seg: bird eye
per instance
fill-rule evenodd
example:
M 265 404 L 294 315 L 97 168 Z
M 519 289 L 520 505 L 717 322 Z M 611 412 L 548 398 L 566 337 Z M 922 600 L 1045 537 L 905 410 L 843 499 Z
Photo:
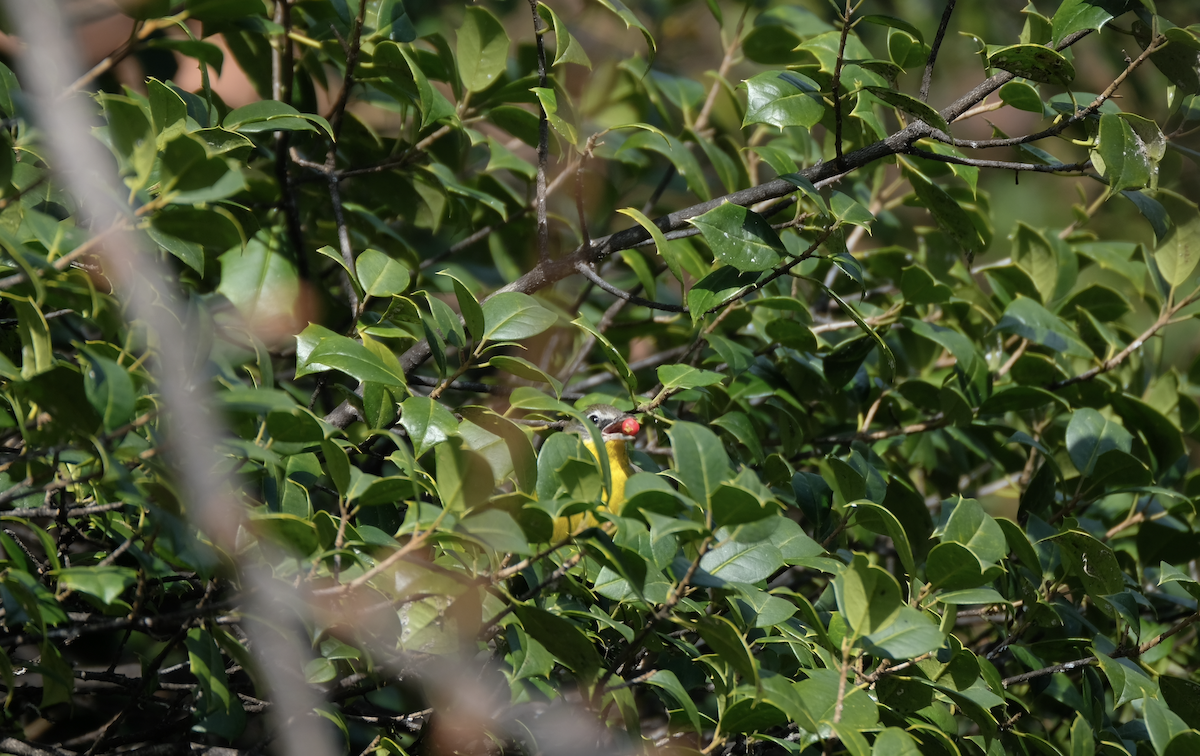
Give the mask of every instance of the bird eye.
M 588 416 L 589 420 L 595 424 L 599 425 L 600 417 L 598 414 L 594 413 Z

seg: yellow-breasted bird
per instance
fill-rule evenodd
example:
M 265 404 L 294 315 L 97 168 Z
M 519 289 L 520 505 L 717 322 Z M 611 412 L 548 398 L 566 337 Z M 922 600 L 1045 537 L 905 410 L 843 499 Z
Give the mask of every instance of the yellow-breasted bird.
M 627 479 L 639 470 L 630 463 L 626 442 L 635 440 L 641 427 L 635 416 L 609 404 L 592 404 L 584 410 L 585 417 L 599 429 L 609 463 L 611 488 L 605 502 L 607 511 L 619 514 L 625 501 L 625 484 Z M 555 518 L 553 541 L 558 542 L 584 527 L 596 526 L 600 522 L 588 512 L 572 516 Z M 566 426 L 565 431 L 579 434 L 588 450 L 599 460 L 599 455 L 589 431 L 577 419 Z

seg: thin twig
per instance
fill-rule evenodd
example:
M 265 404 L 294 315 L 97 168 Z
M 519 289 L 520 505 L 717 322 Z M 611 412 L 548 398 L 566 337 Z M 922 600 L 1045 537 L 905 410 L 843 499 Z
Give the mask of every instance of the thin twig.
M 1102 363 L 1079 375 L 1049 384 L 1048 389 L 1054 391 L 1078 383 L 1090 380 L 1117 367 L 1161 329 L 1172 322 L 1172 317 L 1182 309 L 1196 301 L 1200 296 L 1199 288 L 1187 298 L 1175 305 L 1164 309 L 1156 321 L 1138 337 L 1120 352 Z
M 548 160 L 549 123 L 547 114 L 539 97 L 538 102 L 539 126 L 539 137 L 537 149 L 536 198 L 535 207 L 536 211 L 538 251 L 539 261 L 544 262 L 549 260 L 549 233 L 548 228 L 546 171 Z M 537 0 L 529 0 L 536 41 L 539 87 L 546 90 L 548 82 L 544 36 L 546 28 L 539 14 Z M 590 244 L 583 245 L 585 249 L 590 248 Z
M 1002 685 L 1006 688 L 1019 683 L 1049 675 L 1056 674 L 1099 663 L 1099 659 L 1095 655 L 1082 658 L 1009 677 L 1002 680 Z M 1189 626 L 1200 620 L 1200 614 L 1192 614 L 1171 628 L 1152 639 L 1125 651 L 1119 650 L 1113 653 L 1113 657 L 1120 658 L 1138 657 Z
M 844 445 L 859 441 L 868 442 L 882 440 L 898 436 L 909 435 L 943 428 L 952 424 L 951 420 L 938 413 L 931 420 L 901 427 L 876 431 L 864 431 L 851 434 L 815 438 L 809 443 L 816 444 L 831 444 Z
M 282 130 L 275 133 L 275 175 L 280 191 L 280 203 L 286 223 L 288 238 L 293 250 L 298 273 L 306 281 L 309 277 L 308 261 L 305 246 L 303 228 L 295 195 L 295 183 L 290 173 L 289 163 L 291 131 Z M 291 0 L 275 0 L 274 22 L 281 27 L 282 31 L 272 48 L 272 98 L 286 104 L 291 104 L 294 70 L 293 48 L 289 35 L 291 31 Z
M 1084 172 L 1093 166 L 1091 160 L 1067 164 L 1044 164 L 987 160 L 939 154 L 914 147 L 909 147 L 906 154 L 930 160 L 953 164 L 1016 171 L 1025 171 L 1049 173 L 1069 173 Z
M 834 108 L 835 130 L 834 144 L 835 148 L 835 162 L 840 169 L 844 169 L 844 160 L 842 140 L 843 132 L 843 119 L 841 101 L 841 77 L 844 61 L 845 48 L 848 40 L 848 35 L 851 27 L 850 18 L 852 13 L 851 0 L 845 0 L 845 10 L 841 20 L 842 24 L 838 50 L 835 62 L 835 66 L 831 88 Z
M 690 312 L 686 306 L 657 302 L 626 292 L 610 284 L 597 274 L 594 269 L 581 262 L 577 268 L 578 272 L 598 287 L 615 296 L 632 304 L 643 306 L 651 309 L 681 313 Z
M 329 117 L 332 135 L 327 152 L 325 165 L 331 202 L 334 215 L 341 256 L 345 266 L 344 272 L 346 293 L 354 323 L 362 313 L 363 302 L 359 298 L 355 283 L 357 277 L 355 260 L 341 198 L 339 182 L 334 173 L 337 157 L 337 148 L 349 96 L 354 84 L 354 71 L 361 48 L 361 35 L 365 19 L 366 2 L 359 2 L 359 14 L 355 18 L 350 41 L 345 46 L 346 68 L 341 89 Z
M 919 98 L 923 102 L 927 102 L 930 85 L 936 60 L 948 26 L 955 4 L 956 0 L 948 0 L 935 36 L 923 75 Z

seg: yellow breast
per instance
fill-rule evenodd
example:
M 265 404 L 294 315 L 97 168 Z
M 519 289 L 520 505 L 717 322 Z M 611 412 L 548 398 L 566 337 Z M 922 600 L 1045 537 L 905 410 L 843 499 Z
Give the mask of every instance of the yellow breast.
M 625 440 L 605 441 L 605 449 L 609 460 L 611 487 L 609 495 L 605 497 L 606 509 L 620 515 L 625 501 L 625 484 L 634 471 L 629 459 Z M 584 528 L 598 525 L 599 521 L 590 513 L 586 513 L 569 517 L 556 518 L 553 537 L 554 542 L 562 541 L 572 534 Z M 585 439 L 584 444 L 595 457 L 599 459 L 594 444 Z

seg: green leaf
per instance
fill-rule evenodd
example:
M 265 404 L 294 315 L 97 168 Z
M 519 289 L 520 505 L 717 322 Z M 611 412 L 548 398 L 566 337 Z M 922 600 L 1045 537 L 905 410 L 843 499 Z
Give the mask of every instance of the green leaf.
M 1163 277 L 1170 286 L 1178 286 L 1187 281 L 1200 261 L 1200 213 L 1196 204 L 1174 193 L 1160 192 L 1157 198 L 1166 210 L 1172 222 L 1171 229 L 1159 243 L 1154 253 L 1154 259 Z
M 564 618 L 539 608 L 519 604 L 514 606 L 514 612 L 519 619 L 525 632 L 540 643 L 563 664 L 586 680 L 594 678 L 601 667 L 601 660 L 591 642 L 577 626 Z
M 440 443 L 435 446 L 436 482 L 442 505 L 448 511 L 459 514 L 472 510 L 486 503 L 493 491 L 495 482 L 490 464 L 482 455 L 461 446 L 457 438 L 453 441 Z
M 839 673 L 833 669 L 811 669 L 808 678 L 796 684 L 795 691 L 809 716 L 809 721 L 797 722 L 811 733 L 821 731 L 820 722 L 833 723 L 840 705 L 841 712 L 838 724 L 856 730 L 872 730 L 880 720 L 877 705 L 866 692 L 848 683 L 842 685 Z
M 431 398 L 419 396 L 410 396 L 401 405 L 400 425 L 405 428 L 414 447 L 414 455 L 419 457 L 429 449 L 458 433 L 459 425 L 453 414 Z
M 631 396 L 637 393 L 637 379 L 624 357 L 608 338 L 582 316 L 572 321 L 572 324 L 589 333 L 601 347 L 605 355 L 628 390 Z
M 21 93 L 21 87 L 13 71 L 6 65 L 0 63 L 0 114 L 6 117 L 17 117 L 17 110 L 14 103 Z
M 900 287 L 905 299 L 912 304 L 938 304 L 946 302 L 951 298 L 953 292 L 947 285 L 937 282 L 924 266 L 914 265 L 907 267 L 903 270 Z
M 126 589 L 137 582 L 138 574 L 136 570 L 126 567 L 93 565 L 95 566 L 66 568 L 55 571 L 60 586 L 93 596 L 105 605 L 112 605 Z
M 632 218 L 651 235 L 659 255 L 668 265 L 677 279 L 682 280 L 682 275 L 677 265 L 672 267 L 672 259 L 667 252 L 668 241 L 663 233 L 653 221 L 640 211 L 634 208 L 618 208 L 617 212 Z M 653 287 L 647 287 L 648 296 L 654 297 Z
M 718 486 L 732 477 L 728 458 L 719 438 L 710 430 L 698 424 L 677 421 L 667 433 L 671 440 L 677 474 L 693 499 L 704 504 L 709 503 Z
M 1089 595 L 1097 597 L 1120 593 L 1126 585 L 1123 571 L 1117 560 L 1113 550 L 1090 535 L 1079 531 L 1068 531 L 1051 538 L 1061 547 L 1065 566 L 1079 577 Z
M 1134 4 L 1127 0 L 1064 0 L 1055 13 L 1052 20 L 1052 44 L 1058 46 L 1064 38 L 1077 31 L 1088 29 L 1101 30 L 1108 21 L 1127 11 Z
M 1171 711 L 1181 718 L 1188 726 L 1194 729 L 1200 729 L 1200 684 L 1183 678 L 1166 675 L 1161 675 L 1158 679 L 1164 702 L 1170 707 Z
M 1002 317 L 993 330 L 1002 333 L 1015 333 L 1033 342 L 1046 346 L 1055 351 L 1075 357 L 1091 357 L 1091 352 L 1078 338 L 1068 325 L 1033 300 L 1019 295 L 1006 307 Z
M 1006 540 L 1003 532 L 998 523 L 984 511 L 976 500 L 959 498 L 950 514 L 942 535 L 943 542 L 955 542 L 963 545 L 977 557 L 982 565 L 992 564 L 998 561 L 1007 553 Z M 944 508 L 950 504 L 950 499 L 943 503 Z
M 907 168 L 904 173 L 909 180 L 919 201 L 931 214 L 939 227 L 967 252 L 968 258 L 985 250 L 986 244 L 970 215 L 943 189 L 920 172 Z
M 847 194 L 837 191 L 832 191 L 830 198 L 830 210 L 835 219 L 842 223 L 859 226 L 869 231 L 871 224 L 875 221 L 875 217 L 868 210 Z
M 154 37 L 147 42 L 146 46 L 152 49 L 166 49 L 195 59 L 203 66 L 210 66 L 216 71 L 217 77 L 221 75 L 224 59 L 224 53 L 220 47 L 211 43 L 193 39 L 176 39 L 165 37 Z
M 499 355 L 490 358 L 488 365 L 516 376 L 525 379 L 549 384 L 554 390 L 557 397 L 562 395 L 562 383 L 554 377 L 545 372 L 529 361 L 519 357 L 503 355 Z
M 209 632 L 200 628 L 193 628 L 188 631 L 185 643 L 187 648 L 191 672 L 200 684 L 197 694 L 194 731 L 208 733 L 230 740 L 240 735 L 245 726 L 245 713 L 239 698 L 230 688 L 225 669 L 225 662 L 220 650 Z
M 456 297 L 465 326 L 473 338 L 477 340 L 485 333 L 485 318 L 483 310 L 474 295 L 459 278 L 448 272 L 442 271 L 438 273 L 452 280 Z
M 759 215 L 741 206 L 726 202 L 703 214 L 688 219 L 688 223 L 699 229 L 715 255 L 719 260 L 741 271 L 762 271 L 771 269 L 780 262 L 780 257 L 786 251 L 782 242 L 766 220 Z
M 923 42 L 923 36 L 920 30 L 915 26 L 909 22 L 901 18 L 887 15 L 871 14 L 856 18 L 856 21 L 874 24 L 890 28 L 900 29 L 913 37 L 919 42 Z
M 32 298 L 6 297 L 16 311 L 18 323 L 18 333 L 21 344 L 21 379 L 28 380 L 52 370 L 55 366 L 53 344 L 48 323 L 42 311 Z
M 842 310 L 847 313 L 874 343 L 879 348 L 882 359 L 882 377 L 890 383 L 895 378 L 896 363 L 894 354 L 877 331 L 866 323 L 855 307 L 841 297 L 831 289 L 822 285 L 825 292 L 838 303 Z
M 117 363 L 102 356 L 91 350 L 84 349 L 80 351 L 86 360 L 86 367 L 83 371 L 84 384 L 87 400 L 101 417 L 104 430 L 110 432 L 132 420 L 135 407 L 136 398 L 134 382 L 128 370 Z
M 538 99 L 550 124 L 559 135 L 569 144 L 577 146 L 579 138 L 579 130 L 572 118 L 564 118 L 559 112 L 559 97 L 563 99 L 564 105 L 568 104 L 568 96 L 566 91 L 540 87 L 530 89 Z M 569 112 L 569 108 L 563 109 Z
M 734 625 L 726 618 L 718 615 L 699 618 L 696 629 L 708 645 L 720 658 L 734 668 L 747 684 L 754 686 L 756 690 L 761 691 L 762 683 L 759 675 L 758 666 L 752 653 L 744 638 Z
M 895 579 L 885 570 L 869 564 L 863 555 L 855 555 L 854 559 L 833 582 L 838 607 L 849 630 L 857 637 L 871 634 L 885 628 L 895 620 L 903 604 L 900 593 L 900 588 Z
M 301 130 L 318 131 L 317 127 L 332 139 L 333 135 L 332 128 L 324 118 L 316 114 L 302 113 L 292 106 L 277 100 L 261 100 L 228 112 L 221 125 L 228 130 L 243 133 L 257 133 L 267 131 L 290 131 Z
M 1019 221 L 1013 235 L 1013 259 L 1032 279 L 1043 304 L 1051 304 L 1059 298 L 1061 288 L 1059 284 L 1060 273 L 1059 266 L 1060 259 L 1059 248 L 1063 243 Z
M 821 98 L 821 88 L 815 81 L 804 75 L 790 71 L 780 72 L 769 70 L 744 81 L 747 92 L 747 106 L 742 126 L 761 123 L 782 129 L 788 126 L 797 126 L 808 129 L 820 122 L 825 110 Z
M 1016 80 L 1005 83 L 999 90 L 998 95 L 1005 104 L 1020 110 L 1042 114 L 1044 110 L 1043 102 L 1036 88 L 1026 82 Z
M 945 541 L 931 548 L 926 561 L 926 574 L 932 588 L 953 591 L 978 587 L 989 580 L 982 571 L 978 557 L 964 546 L 955 542 Z
M 663 365 L 655 369 L 664 389 L 674 391 L 714 385 L 723 382 L 726 377 L 719 373 L 695 368 L 689 365 Z
M 575 63 L 591 69 L 591 62 L 582 46 L 570 33 L 553 9 L 543 2 L 538 2 L 538 11 L 542 18 L 548 22 L 553 30 L 556 42 L 553 65 L 557 66 L 563 63 Z
M 363 291 L 372 296 L 383 297 L 398 295 L 408 288 L 410 277 L 409 269 L 401 263 L 384 253 L 374 249 L 366 249 L 360 254 L 355 262 L 356 272 Z
M 868 86 L 864 89 L 886 103 L 944 133 L 949 133 L 949 125 L 937 110 L 926 103 L 901 92 L 887 87 Z
M 501 199 L 489 193 L 462 182 L 446 164 L 436 162 L 423 166 L 424 170 L 433 175 L 448 193 L 469 199 L 479 203 L 494 211 L 504 220 L 508 220 L 508 209 L 506 203 Z
M 457 31 L 456 57 L 462 82 L 468 91 L 479 92 L 489 87 L 506 68 L 510 41 L 503 26 L 494 15 L 482 7 L 468 6 L 464 11 L 463 19 Z
M 300 376 L 331 369 L 338 370 L 361 381 L 372 381 L 391 386 L 406 387 L 404 374 L 394 357 L 389 364 L 362 344 L 346 337 L 335 334 L 321 335 L 306 357 L 299 364 L 295 375 Z M 313 326 L 305 329 L 306 334 Z
M 649 31 L 627 6 L 620 0 L 597 0 L 602 5 L 617 15 L 625 24 L 627 29 L 634 28 L 638 29 L 642 34 L 649 50 L 649 58 L 652 63 L 657 50 L 656 43 Z
M 871 756 L 921 756 L 921 751 L 915 738 L 904 730 L 897 727 L 888 727 L 878 734 L 872 747 Z
M 1143 701 L 1143 711 L 1146 725 L 1149 732 L 1152 745 L 1157 753 L 1166 753 L 1168 745 L 1176 736 L 1187 732 L 1187 725 L 1176 715 L 1168 709 L 1164 703 L 1156 698 L 1146 697 Z
M 470 515 L 460 520 L 456 527 L 456 531 L 463 533 L 483 543 L 494 551 L 501 553 L 527 554 L 532 551 L 529 541 L 520 527 L 510 514 L 499 510 L 490 509 Z
M 702 728 L 699 712 L 691 697 L 683 687 L 674 673 L 669 670 L 657 669 L 644 681 L 649 685 L 659 688 L 667 692 L 675 703 L 683 709 L 695 732 L 700 733 Z
M 528 338 L 543 332 L 557 322 L 557 315 L 543 307 L 531 296 L 518 292 L 501 292 L 486 300 L 482 305 L 485 327 L 481 341 L 512 341 Z
M 376 24 L 377 33 L 397 42 L 413 42 L 417 36 L 416 31 L 404 5 L 404 0 L 383 0 L 378 8 Z
M 1121 424 L 1106 418 L 1097 411 L 1090 408 L 1081 408 L 1074 413 L 1067 428 L 1066 437 L 1066 445 L 1072 462 L 1081 475 L 1088 476 L 1093 473 L 1098 458 L 1104 453 L 1115 449 L 1127 453 L 1131 452 L 1133 437 Z
M 657 129 L 652 130 L 645 124 L 635 124 L 646 129 L 632 135 L 621 147 L 618 154 L 631 150 L 637 149 L 654 151 L 664 155 L 686 181 L 689 189 L 702 200 L 708 200 L 711 196 L 702 167 L 690 148 L 676 137 L 664 133 Z
M 1020 77 L 1043 83 L 1053 83 L 1067 86 L 1073 81 L 1075 74 L 1074 68 L 1064 56 L 1052 49 L 1041 45 L 1029 44 L 1010 45 L 990 52 L 987 63 L 988 67 L 1001 69 Z
M 300 281 L 294 265 L 281 251 L 281 240 L 262 231 L 249 241 L 244 249 L 234 248 L 220 256 L 221 276 L 217 291 L 231 302 L 248 322 L 260 322 L 291 316 L 294 311 L 300 291 Z
M 1153 171 L 1153 163 L 1146 144 L 1135 132 L 1128 121 L 1116 114 L 1108 113 L 1101 115 L 1096 147 L 1091 153 L 1093 162 L 1109 184 L 1108 194 L 1128 189 L 1138 189 L 1144 187 L 1150 182 Z
M 881 505 L 867 500 L 860 500 L 851 503 L 856 508 L 855 523 L 874 532 L 891 538 L 899 559 L 909 575 L 915 574 L 916 566 L 911 547 L 906 532 L 896 515 Z
M 733 540 L 729 528 L 723 528 L 716 533 L 722 543 L 708 551 L 701 560 L 700 567 L 714 582 L 712 587 L 722 587 L 726 581 L 741 583 L 755 583 L 768 578 L 783 566 L 784 558 L 779 548 L 770 541 L 761 541 L 746 543 Z M 683 559 L 672 567 L 677 577 L 684 575 L 691 563 Z

